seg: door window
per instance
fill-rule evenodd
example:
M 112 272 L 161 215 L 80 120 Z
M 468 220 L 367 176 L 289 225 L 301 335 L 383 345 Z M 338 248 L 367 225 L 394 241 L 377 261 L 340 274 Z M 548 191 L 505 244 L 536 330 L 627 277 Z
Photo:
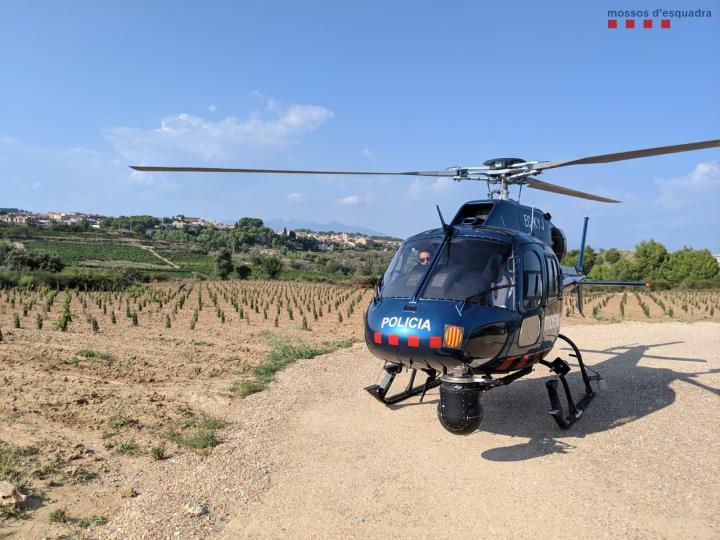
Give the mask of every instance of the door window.
M 540 306 L 542 302 L 543 290 L 543 285 L 541 261 L 537 253 L 531 250 L 527 250 L 524 256 L 523 263 L 523 304 L 526 309 L 531 309 Z
M 558 294 L 559 290 L 559 275 L 557 263 L 555 259 L 551 257 L 546 257 L 548 281 L 547 293 L 549 299 L 559 296 Z

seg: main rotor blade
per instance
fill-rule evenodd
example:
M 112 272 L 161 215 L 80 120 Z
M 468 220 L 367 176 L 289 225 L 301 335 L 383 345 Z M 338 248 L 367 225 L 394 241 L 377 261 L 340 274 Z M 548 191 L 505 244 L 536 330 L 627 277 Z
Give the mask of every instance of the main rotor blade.
M 541 181 L 535 178 L 528 178 L 527 183 L 528 187 L 535 189 L 562 194 L 570 196 L 608 203 L 619 203 L 620 201 L 603 197 L 567 188 L 557 185 Z
M 298 170 L 267 169 L 231 168 L 201 167 L 177 167 L 155 166 L 130 166 L 131 169 L 144 172 L 190 172 L 213 173 L 247 173 L 280 174 L 309 174 L 332 175 L 363 175 L 367 176 L 388 175 L 393 176 L 400 175 L 417 176 L 440 177 L 452 177 L 458 174 L 456 170 L 440 171 L 387 172 L 345 171 Z
M 615 153 L 592 156 L 575 159 L 559 161 L 552 161 L 539 163 L 533 166 L 533 170 L 542 170 L 572 165 L 605 163 L 673 153 L 683 152 L 716 147 L 720 147 L 720 139 L 681 144 Z

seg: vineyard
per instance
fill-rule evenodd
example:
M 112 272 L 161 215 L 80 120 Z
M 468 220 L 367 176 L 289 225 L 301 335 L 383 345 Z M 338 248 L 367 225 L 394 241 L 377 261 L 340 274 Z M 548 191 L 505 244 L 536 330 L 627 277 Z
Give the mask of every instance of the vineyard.
M 183 251 L 164 249 L 156 249 L 157 253 L 178 265 L 183 269 L 187 271 L 196 272 L 207 275 L 212 275 L 214 271 L 214 265 L 212 260 L 208 255 L 199 253 L 194 253 L 190 251 Z
M 74 265 L 88 261 L 121 261 L 129 263 L 162 263 L 159 259 L 147 251 L 137 246 L 117 243 L 71 242 L 34 241 L 25 243 L 26 249 L 31 252 L 46 253 L 60 257 L 66 265 Z
M 362 339 L 362 315 L 373 291 L 336 285 L 261 281 L 187 281 L 144 286 L 125 292 L 96 292 L 14 289 L 0 290 L 0 362 L 3 384 L 0 397 L 4 413 L 0 425 L 0 466 L 12 469 L 14 481 L 28 492 L 76 504 L 91 491 L 111 490 L 112 479 L 182 452 L 207 452 L 222 440 L 221 429 L 232 425 L 232 419 L 224 416 L 227 403 L 263 389 L 282 366 L 296 358 L 310 358 Z
M 582 321 L 595 322 L 599 321 L 618 322 L 629 320 L 636 321 L 658 322 L 679 321 L 677 322 L 720 321 L 720 291 L 660 291 L 650 292 L 629 289 L 623 292 L 592 292 L 584 294 L 583 303 L 584 318 L 578 308 L 576 294 L 566 294 L 564 301 L 564 315 L 574 321 Z

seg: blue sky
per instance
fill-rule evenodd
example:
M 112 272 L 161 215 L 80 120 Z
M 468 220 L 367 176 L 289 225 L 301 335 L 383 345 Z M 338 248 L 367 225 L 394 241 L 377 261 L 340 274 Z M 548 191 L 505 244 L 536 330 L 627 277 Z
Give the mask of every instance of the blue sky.
M 313 177 L 130 174 L 129 164 L 415 170 L 478 165 L 490 157 L 507 156 L 551 160 L 720 137 L 720 2 L 674 0 L 661 7 L 645 0 L 622 2 L 288 2 L 25 2 L 5 0 L 0 7 L 0 163 L 1 205 L 41 211 L 51 209 L 165 215 L 181 213 L 225 220 L 248 216 L 356 223 L 403 237 L 436 225 L 435 203 L 450 216 L 464 200 L 486 197 L 484 184 L 401 178 Z M 524 189 L 523 200 L 550 212 L 576 246 L 583 215 L 591 215 L 590 242 L 594 247 L 629 247 L 652 236 L 674 249 L 686 245 L 720 251 L 717 229 L 720 198 L 720 149 L 605 165 L 581 166 L 547 172 L 541 179 L 624 200 L 623 205 L 607 205 Z M 657 9 L 712 8 L 711 18 L 674 20 L 670 29 L 607 30 L 607 9 Z

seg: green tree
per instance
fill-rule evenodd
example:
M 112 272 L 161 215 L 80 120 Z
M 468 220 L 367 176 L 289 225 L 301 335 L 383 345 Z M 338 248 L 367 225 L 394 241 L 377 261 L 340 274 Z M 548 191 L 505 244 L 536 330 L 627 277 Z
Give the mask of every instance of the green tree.
M 592 271 L 588 274 L 588 278 L 595 280 L 603 280 L 607 279 L 607 274 L 609 270 L 609 265 L 603 264 L 597 264 L 593 266 Z
M 215 260 L 216 270 L 218 275 L 223 279 L 226 279 L 234 269 L 231 252 L 227 248 L 223 248 L 216 253 Z
M 282 261 L 278 257 L 274 256 L 263 258 L 262 265 L 263 270 L 269 279 L 276 279 L 279 275 L 282 270 L 283 266 Z
M 617 280 L 621 281 L 628 280 L 633 280 L 638 278 L 635 267 L 626 259 L 620 258 L 611 264 L 606 263 L 600 264 L 595 264 L 588 275 L 589 279 L 604 280 Z M 605 257 L 607 261 L 607 255 L 608 251 Z
M 671 253 L 667 256 L 660 270 L 659 275 L 664 279 L 675 285 L 685 282 L 688 283 L 700 280 L 711 280 L 717 278 L 719 272 L 718 263 L 708 250 L 697 250 L 687 247 Z
M 649 281 L 656 280 L 661 277 L 661 268 L 664 264 L 668 256 L 667 250 L 664 245 L 651 239 L 651 240 L 641 242 L 636 246 L 634 264 L 637 275 L 641 278 Z
M 591 246 L 587 245 L 584 250 L 583 269 L 583 274 L 589 275 L 593 267 L 596 263 L 597 255 Z M 579 249 L 575 249 L 568 251 L 562 261 L 562 265 L 576 267 L 579 260 Z
M 621 258 L 621 254 L 619 250 L 615 248 L 610 248 L 605 252 L 604 259 L 606 263 L 612 264 L 617 262 Z
M 639 277 L 635 268 L 627 259 L 621 258 L 614 263 L 608 266 L 608 268 L 605 279 L 616 280 L 633 280 Z

